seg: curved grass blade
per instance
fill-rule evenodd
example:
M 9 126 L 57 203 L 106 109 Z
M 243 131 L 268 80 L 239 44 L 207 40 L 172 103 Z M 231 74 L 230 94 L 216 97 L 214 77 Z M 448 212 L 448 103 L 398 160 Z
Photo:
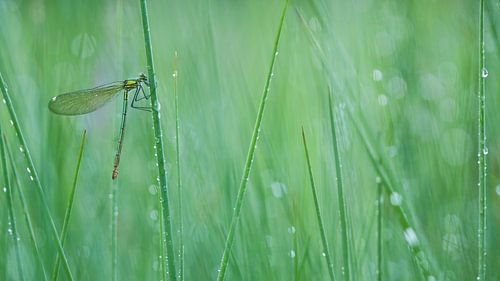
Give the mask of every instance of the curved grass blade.
M 317 218 L 321 237 L 325 256 L 327 264 L 328 272 L 332 281 L 336 280 L 334 273 L 333 266 L 333 262 L 329 251 L 328 242 L 321 213 L 315 184 L 308 150 L 305 133 L 302 127 L 302 136 L 305 152 L 308 170 L 311 186 L 315 208 Z
M 51 111 L 57 114 L 64 115 L 79 115 L 88 113 L 96 110 L 104 105 L 121 90 L 124 90 L 124 83 L 122 80 L 90 89 L 80 90 L 59 95 L 52 98 L 49 102 L 48 106 Z
M 31 242 L 32 242 L 37 260 L 42 270 L 43 280 L 47 281 L 47 274 L 40 252 L 38 244 L 35 238 L 34 228 L 29 215 L 29 211 L 27 206 L 25 197 L 21 187 L 14 163 L 13 157 L 10 149 L 8 143 L 4 140 L 5 147 L 9 161 L 10 165 L 18 192 L 19 199 L 21 204 L 28 229 Z
M 269 93 L 271 80 L 278 51 L 278 46 L 281 34 L 283 24 L 288 5 L 288 0 L 286 0 L 281 16 L 277 33 L 274 44 L 271 61 L 269 68 L 266 82 L 260 103 L 255 124 L 250 143 L 245 165 L 238 192 L 230 226 L 227 236 L 223 253 L 219 269 L 219 273 L 217 279 L 219 281 L 223 281 L 225 276 L 230 253 L 234 239 L 234 235 L 237 223 L 238 223 L 249 176 L 253 161 L 255 149 L 257 145 L 257 140 L 259 135 L 263 114 L 265 107 L 267 98 Z
M 167 254 L 166 260 L 168 269 L 169 277 L 171 281 L 175 281 L 176 277 L 175 262 L 173 240 L 169 202 L 164 150 L 163 136 L 160 119 L 160 102 L 157 93 L 157 89 L 153 59 L 153 54 L 148 13 L 146 0 L 140 0 L 141 13 L 143 28 L 148 74 L 150 85 L 151 103 L 152 109 L 153 127 L 155 138 L 156 155 L 158 167 L 160 191 L 161 197 L 160 204 L 161 204 L 163 223 L 163 231 L 162 235 L 163 241 Z M 163 280 L 167 280 L 166 275 Z
M 177 64 L 178 55 L 176 50 L 174 57 L 173 87 L 173 91 L 175 100 L 175 106 L 176 126 L 176 155 L 177 177 L 178 199 L 179 227 L 179 280 L 184 281 L 184 255 L 183 226 L 182 197 L 182 187 L 180 161 L 180 155 L 179 132 L 180 127 L 179 116 L 179 110 L 177 90 L 177 81 L 178 77 Z
M 19 237 L 17 231 L 16 223 L 14 213 L 12 194 L 12 190 L 6 157 L 5 146 L 5 138 L 0 125 L 0 134 L 1 138 L 0 143 L 0 152 L 1 158 L 2 168 L 4 179 L 4 192 L 6 192 L 7 206 L 9 219 L 9 223 L 8 232 L 11 237 L 12 235 L 14 246 L 16 259 L 18 272 L 18 276 L 19 280 L 24 280 L 24 276 L 22 266 L 20 255 L 20 248 L 18 239 Z
M 342 243 L 343 265 L 344 269 L 342 272 L 343 280 L 346 281 L 350 280 L 350 255 L 348 235 L 347 216 L 347 210 L 344 193 L 343 182 L 341 159 L 340 160 L 339 148 L 337 139 L 335 122 L 333 112 L 331 93 L 331 89 L 329 86 L 329 92 L 328 96 L 329 102 L 329 110 L 331 130 L 332 134 L 334 157 L 335 157 L 336 179 L 338 196 L 338 200 L 340 217 L 340 228 Z
M 77 164 L 74 177 L 72 188 L 70 192 L 68 203 L 64 219 L 61 235 L 61 242 L 64 247 L 65 240 L 67 235 L 67 231 L 70 217 L 73 205 L 76 188 L 80 167 L 82 157 L 86 134 L 86 130 L 84 129 L 78 157 L 77 160 Z M 52 280 L 57 280 L 60 264 L 60 256 L 58 253 L 56 256 L 56 260 L 52 276 Z
M 28 167 L 31 172 L 30 178 L 35 184 L 44 208 L 44 211 L 48 217 L 52 234 L 56 242 L 58 251 L 62 258 L 64 263 L 63 262 L 66 273 L 67 280 L 73 280 L 73 278 L 66 255 L 63 248 L 53 219 L 50 212 L 45 194 L 41 185 L 36 169 L 35 169 L 31 155 L 23 134 L 15 111 L 9 94 L 7 86 L 3 77 L 0 72 L 0 86 L 3 96 L 3 100 L 9 112 L 11 118 L 11 122 L 17 134 L 20 145 L 24 148 L 23 154 L 26 160 Z

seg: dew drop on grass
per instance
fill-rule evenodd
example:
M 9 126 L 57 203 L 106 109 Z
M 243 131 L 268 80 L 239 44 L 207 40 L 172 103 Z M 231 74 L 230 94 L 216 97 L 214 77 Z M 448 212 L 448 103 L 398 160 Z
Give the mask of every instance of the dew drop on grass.
M 419 242 L 416 234 L 413 228 L 409 227 L 404 231 L 404 235 L 405 239 L 409 245 L 413 247 L 419 244 Z
M 289 255 L 292 259 L 295 258 L 295 251 L 294 250 L 290 250 Z
M 295 234 L 296 230 L 294 226 L 290 226 L 288 229 L 288 233 L 291 234 Z
M 33 181 L 34 181 L 34 180 L 33 176 L 30 176 L 30 180 Z
M 372 73 L 372 77 L 374 81 L 381 81 L 383 78 L 383 73 L 378 69 L 374 69 Z
M 158 218 L 158 211 L 156 210 L 152 210 L 149 215 L 150 219 L 154 221 L 156 221 Z
M 390 201 L 392 205 L 396 206 L 400 206 L 402 202 L 402 197 L 399 193 L 395 192 L 392 192 L 390 196 Z
M 487 155 L 488 153 L 489 152 L 487 147 L 484 147 L 483 152 L 484 155 Z
M 323 252 L 320 254 L 324 257 L 326 257 L 326 253 L 324 252 Z
M 487 69 L 483 67 L 481 71 L 481 76 L 484 78 L 488 77 L 489 74 Z
M 6 104 L 6 100 L 4 99 L 3 98 L 3 103 Z
M 12 235 L 13 233 L 12 228 L 9 227 L 8 230 L 7 230 L 9 235 Z
M 500 196 L 500 184 L 498 184 L 497 186 L 496 184 L 495 191 L 498 196 Z
M 19 150 L 22 154 L 24 151 L 24 149 L 22 145 L 19 146 Z
M 14 124 L 13 120 L 10 120 L 10 124 L 13 125 L 14 125 Z
M 31 174 L 31 171 L 28 166 L 26 169 L 29 174 Z
M 378 102 L 380 106 L 386 106 L 388 103 L 388 99 L 386 95 L 381 94 L 381 95 L 378 96 Z
M 151 195 L 155 195 L 157 192 L 157 187 L 154 185 L 150 185 L 148 189 L 148 190 Z
M 7 192 L 7 188 L 5 187 L 3 187 L 3 192 Z
M 271 184 L 271 188 L 273 196 L 277 198 L 281 198 L 285 195 L 287 191 L 287 187 L 282 183 L 278 182 L 274 182 Z

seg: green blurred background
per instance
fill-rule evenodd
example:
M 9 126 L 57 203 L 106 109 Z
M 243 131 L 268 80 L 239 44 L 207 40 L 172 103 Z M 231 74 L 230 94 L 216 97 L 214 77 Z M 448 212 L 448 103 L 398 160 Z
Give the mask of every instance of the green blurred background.
M 478 208 L 477 123 L 479 1 L 372 1 L 291 1 L 285 21 L 269 97 L 240 222 L 230 259 L 227 280 L 329 280 L 313 203 L 300 131 L 302 125 L 307 134 L 314 173 L 337 277 L 342 269 L 335 168 L 328 110 L 328 88 L 332 89 L 349 217 L 353 280 L 375 280 L 377 175 L 349 113 L 369 130 L 375 146 L 380 147 L 399 183 L 396 187 L 437 280 L 472 280 L 476 277 Z M 139 1 L 84 1 L 0 0 L 0 70 L 6 81 L 58 229 L 62 226 L 83 129 L 87 129 L 87 138 L 65 250 L 76 280 L 111 280 L 111 192 L 113 184 L 118 186 L 118 280 L 159 280 L 159 215 L 152 121 L 149 113 L 130 109 L 118 181 L 112 182 L 111 175 L 121 114 L 120 97 L 92 114 L 74 117 L 54 116 L 46 106 L 53 95 L 132 77 L 147 71 Z M 180 127 L 180 153 L 182 174 L 186 280 L 215 280 L 269 63 L 283 1 L 170 1 L 153 0 L 148 3 L 167 160 L 170 198 L 176 247 L 179 227 L 175 161 L 175 115 L 172 77 L 174 53 L 178 52 L 178 84 Z M 498 65 L 500 10 L 497 0 L 486 2 L 486 64 L 490 76 L 486 79 L 488 154 L 488 232 L 488 280 L 500 280 L 499 213 L 500 193 L 498 107 Z M 384 204 L 383 270 L 384 280 L 423 280 L 386 193 Z M 14 150 L 22 190 L 26 193 L 46 269 L 51 272 L 57 250 L 41 202 L 28 175 L 22 154 Z M 19 280 L 12 238 L 8 233 L 8 215 L 3 192 L 0 211 L 0 280 Z M 42 280 L 41 270 L 36 260 L 16 194 L 14 204 L 20 240 L 22 265 L 26 280 Z M 19 146 L 4 105 L 0 107 L 1 124 L 11 147 Z

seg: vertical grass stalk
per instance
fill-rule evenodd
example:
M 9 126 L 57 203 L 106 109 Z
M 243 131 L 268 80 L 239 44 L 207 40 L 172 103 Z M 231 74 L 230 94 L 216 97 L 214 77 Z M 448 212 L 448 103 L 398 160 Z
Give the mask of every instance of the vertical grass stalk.
M 336 180 L 338 195 L 338 201 L 340 217 L 340 227 L 342 243 L 343 265 L 342 275 L 344 281 L 350 280 L 350 254 L 348 240 L 347 217 L 347 213 L 343 185 L 342 166 L 340 156 L 338 143 L 337 139 L 335 121 L 333 111 L 331 96 L 331 89 L 329 86 L 329 93 L 328 97 L 329 101 L 329 108 L 330 120 L 333 144 L 333 149 L 335 160 L 336 176 Z
M 227 268 L 229 256 L 233 243 L 236 226 L 239 220 L 242 205 L 253 161 L 255 151 L 260 130 L 263 114 L 270 89 L 270 85 L 276 60 L 278 53 L 278 47 L 284 20 L 288 4 L 288 0 L 286 0 L 281 16 L 277 34 L 275 40 L 265 86 L 261 99 L 250 143 L 243 173 L 237 195 L 236 202 L 233 213 L 232 218 L 226 240 L 224 249 L 219 268 L 217 280 L 220 281 L 224 280 L 225 275 Z
M 84 128 L 82 139 L 78 156 L 76 168 L 73 182 L 69 197 L 68 204 L 66 210 L 61 233 L 61 242 L 64 247 L 65 240 L 67 236 L 67 231 L 72 210 L 76 188 L 80 167 L 82 157 L 86 134 L 86 130 Z M 56 256 L 56 260 L 53 271 L 52 276 L 53 281 L 57 280 L 59 271 L 60 263 L 60 256 L 58 253 Z
M 182 281 L 184 280 L 184 254 L 183 231 L 183 222 L 182 199 L 182 183 L 181 179 L 180 156 L 179 131 L 180 127 L 179 114 L 179 110 L 177 90 L 177 81 L 178 77 L 177 64 L 178 55 L 176 50 L 174 57 L 173 83 L 173 89 L 175 101 L 175 105 L 176 127 L 176 158 L 177 178 L 178 200 L 179 227 L 179 280 Z
M 16 261 L 17 262 L 18 276 L 19 280 L 24 280 L 22 265 L 20 255 L 19 237 L 17 231 L 16 223 L 14 213 L 12 194 L 12 190 L 6 157 L 5 146 L 5 138 L 0 125 L 0 151 L 2 164 L 2 168 L 4 179 L 4 183 L 5 185 L 3 190 L 6 195 L 6 197 L 9 221 L 8 232 L 11 237 L 12 235 L 14 245 Z
M 380 178 L 376 178 L 378 179 L 377 184 L 377 262 L 376 277 L 377 281 L 381 281 L 383 280 L 382 275 L 382 259 L 383 255 L 382 246 L 382 241 L 383 236 L 382 229 L 382 217 L 383 219 L 382 206 L 384 201 L 383 194 L 383 189 L 382 184 Z
M 29 215 L 29 211 L 27 206 L 24 194 L 21 188 L 21 185 L 15 167 L 12 154 L 9 145 L 4 137 L 4 142 L 11 169 L 12 169 L 13 178 L 14 178 L 18 192 L 19 199 L 23 210 L 23 214 L 28 228 L 30 239 L 33 245 L 35 252 L 36 257 L 41 269 L 42 269 L 43 280 L 46 281 L 48 280 L 46 271 L 40 252 L 38 244 L 36 240 L 32 222 Z
M 117 247 L 117 240 L 118 232 L 117 228 L 119 211 L 118 208 L 118 190 L 117 181 L 113 181 L 113 184 L 111 190 L 111 273 L 111 277 L 113 281 L 118 281 L 118 275 L 117 268 L 118 260 L 117 256 L 118 252 Z
M 311 186 L 315 208 L 317 218 L 321 237 L 323 245 L 324 251 L 324 255 L 326 259 L 329 274 L 332 281 L 336 280 L 334 273 L 333 266 L 333 262 L 329 251 L 328 242 L 326 235 L 320 208 L 317 193 L 313 175 L 312 167 L 310 161 L 306 138 L 303 127 L 302 129 L 302 136 L 307 164 L 308 170 Z
M 14 128 L 21 146 L 23 149 L 23 154 L 27 163 L 30 174 L 30 178 L 35 184 L 44 208 L 44 211 L 48 217 L 52 234 L 54 239 L 56 242 L 58 251 L 62 258 L 64 267 L 66 272 L 66 276 L 68 280 L 73 280 L 73 278 L 70 267 L 59 236 L 53 219 L 50 212 L 47 201 L 36 170 L 28 147 L 23 134 L 9 94 L 7 86 L 1 73 L 0 74 L 0 86 L 3 97 L 3 101 L 7 108 L 11 119 L 10 121 Z
M 486 274 L 486 257 L 487 253 L 485 241 L 487 222 L 486 210 L 487 206 L 486 179 L 487 174 L 486 157 L 487 153 L 488 153 L 486 141 L 486 128 L 485 124 L 486 118 L 485 105 L 486 107 L 485 94 L 485 80 L 488 75 L 485 65 L 484 28 L 484 0 L 480 0 L 479 11 L 479 74 L 478 107 L 478 189 L 478 204 L 479 208 L 478 227 L 478 271 L 477 280 L 485 280 Z
M 155 74 L 155 70 L 153 60 L 153 54 L 148 13 L 146 0 L 140 0 L 143 29 L 144 35 L 147 64 L 148 76 L 150 85 L 150 89 L 152 110 L 153 126 L 155 138 L 155 143 L 159 176 L 159 180 L 161 197 L 161 203 L 164 227 L 163 225 L 163 234 L 165 246 L 167 254 L 166 258 L 169 275 L 171 281 L 175 281 L 176 277 L 175 262 L 171 222 L 168 193 L 166 168 L 165 167 L 165 158 L 163 148 L 164 148 L 162 131 L 160 119 L 160 102 L 157 93 Z

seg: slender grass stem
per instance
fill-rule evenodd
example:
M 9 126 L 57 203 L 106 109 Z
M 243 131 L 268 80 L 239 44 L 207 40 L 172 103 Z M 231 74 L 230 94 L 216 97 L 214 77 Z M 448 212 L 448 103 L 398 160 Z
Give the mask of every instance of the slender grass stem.
M 12 193 L 12 188 L 9 174 L 8 169 L 7 159 L 5 149 L 5 145 L 6 141 L 0 125 L 0 134 L 1 138 L 0 143 L 0 150 L 2 165 L 2 169 L 4 178 L 4 182 L 5 186 L 3 191 L 6 193 L 7 205 L 9 220 L 8 233 L 13 239 L 14 246 L 18 272 L 18 276 L 19 280 L 24 280 L 24 276 L 22 266 L 20 254 L 19 235 L 18 235 L 14 213 Z
M 334 273 L 333 266 L 333 262 L 329 251 L 328 242 L 321 213 L 320 207 L 315 184 L 313 174 L 312 168 L 309 155 L 306 138 L 303 127 L 302 130 L 302 136 L 305 152 L 307 163 L 308 170 L 311 186 L 315 208 L 317 218 L 324 251 L 324 255 L 326 259 L 329 274 L 332 281 L 336 280 Z
M 343 268 L 342 272 L 343 280 L 346 281 L 350 280 L 350 254 L 348 236 L 349 232 L 347 228 L 347 210 L 345 200 L 343 185 L 342 166 L 336 132 L 335 120 L 334 117 L 331 96 L 331 88 L 329 88 L 330 93 L 328 94 L 329 104 L 330 122 L 332 135 L 334 156 L 335 157 L 336 179 L 337 188 L 338 194 L 338 199 L 340 218 L 340 227 L 342 243 L 343 263 Z
M 153 54 L 148 13 L 146 0 L 140 0 L 142 20 L 144 34 L 147 63 L 148 76 L 150 85 L 150 89 L 152 109 L 153 126 L 154 130 L 158 169 L 161 198 L 161 204 L 163 216 L 163 224 L 164 222 L 163 233 L 164 241 L 167 254 L 166 260 L 170 279 L 172 281 L 176 280 L 175 260 L 174 251 L 169 204 L 167 181 L 167 174 L 166 174 L 163 137 L 160 119 L 160 102 L 157 93 L 155 74 L 155 70 L 153 60 Z
M 182 180 L 181 176 L 180 155 L 180 136 L 179 131 L 180 127 L 179 112 L 179 108 L 177 90 L 177 82 L 178 78 L 177 63 L 178 55 L 175 51 L 174 61 L 173 82 L 173 89 L 175 101 L 176 130 L 176 158 L 177 178 L 178 200 L 179 226 L 179 280 L 184 281 L 184 253 L 183 230 L 183 221 L 182 198 Z
M 241 209 L 252 165 L 258 137 L 260 132 L 260 128 L 267 99 L 270 89 L 270 85 L 276 60 L 278 53 L 278 47 L 284 20 L 288 4 L 288 0 L 286 0 L 281 16 L 277 34 L 275 40 L 265 86 L 261 99 L 250 143 L 243 173 L 238 191 L 238 192 L 230 226 L 227 236 L 224 249 L 219 268 L 217 280 L 220 281 L 224 280 L 230 253 L 234 239 L 235 230 L 240 217 Z
M 118 205 L 118 188 L 117 181 L 113 181 L 113 184 L 111 190 L 111 269 L 112 281 L 118 281 L 118 273 L 117 268 L 118 260 L 117 256 L 118 256 L 117 242 L 118 236 L 118 227 L 117 229 L 119 212 Z
M 383 187 L 380 179 L 377 183 L 377 266 L 376 275 L 377 281 L 383 281 L 382 262 L 383 255 L 382 242 L 383 235 L 382 230 L 383 214 L 382 212 L 383 208 L 382 208 L 384 200 L 383 195 Z
M 23 149 L 23 154 L 27 163 L 30 174 L 30 178 L 35 184 L 44 208 L 44 210 L 49 220 L 51 231 L 55 241 L 56 241 L 58 251 L 62 258 L 64 267 L 66 272 L 66 276 L 68 280 L 73 280 L 73 278 L 70 267 L 59 236 L 53 219 L 50 212 L 47 201 L 36 170 L 28 147 L 23 134 L 15 111 L 10 97 L 6 83 L 1 73 L 0 74 L 0 80 L 1 84 L 0 86 L 2 93 L 4 102 L 7 107 L 11 119 L 11 123 L 14 128 L 21 146 Z
M 486 128 L 485 124 L 486 120 L 485 80 L 488 75 L 485 64 L 484 19 L 484 0 L 480 0 L 479 9 L 479 72 L 478 109 L 478 174 L 479 178 L 478 183 L 478 204 L 479 208 L 478 239 L 478 271 L 477 280 L 485 280 L 486 276 L 486 259 L 487 251 L 485 241 L 487 222 L 486 210 L 487 206 L 486 178 L 487 174 L 486 157 L 488 153 L 486 139 Z
M 86 135 L 86 131 L 84 128 L 82 139 L 78 156 L 77 160 L 77 164 L 76 168 L 73 182 L 69 197 L 68 204 L 65 215 L 62 228 L 61 235 L 61 242 L 63 247 L 67 236 L 67 231 L 68 227 L 74 200 L 74 196 L 76 191 L 76 187 L 79 173 L 81 161 L 83 155 L 83 151 L 85 140 Z M 57 253 L 55 265 L 53 270 L 52 279 L 53 281 L 57 280 L 59 271 L 60 263 L 60 255 Z
M 42 269 L 43 280 L 47 281 L 48 280 L 46 271 L 40 252 L 38 244 L 36 240 L 33 225 L 30 218 L 29 213 L 28 207 L 26 204 L 26 200 L 20 184 L 19 180 L 14 163 L 12 154 L 8 143 L 4 140 L 5 147 L 9 160 L 15 182 L 17 187 L 19 199 L 22 207 L 25 220 L 27 225 L 30 238 L 34 248 L 36 257 L 41 269 Z

